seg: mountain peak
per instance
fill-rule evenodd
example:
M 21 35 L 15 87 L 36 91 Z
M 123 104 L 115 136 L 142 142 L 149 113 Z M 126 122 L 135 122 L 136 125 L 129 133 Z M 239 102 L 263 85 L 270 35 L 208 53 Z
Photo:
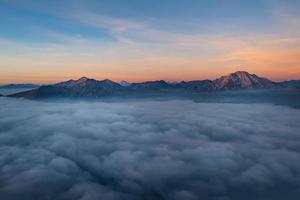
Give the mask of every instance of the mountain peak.
M 86 81 L 90 79 L 86 77 L 82 77 L 77 80 L 78 81 Z
M 120 81 L 122 82 L 119 82 L 120 85 L 126 87 L 130 86 L 131 83 L 128 82 L 124 80 Z
M 80 83 L 84 83 L 88 81 L 97 81 L 95 79 L 91 79 L 86 77 L 82 77 L 75 81 L 77 84 Z
M 245 81 L 250 81 L 248 80 L 253 78 L 251 77 L 257 77 L 256 75 L 248 73 L 249 72 L 243 71 L 237 71 L 235 72 L 230 74 L 229 77 L 233 78 L 237 78 Z
M 260 88 L 268 88 L 274 86 L 273 82 L 267 79 L 258 76 L 254 74 L 251 74 L 245 71 L 238 71 L 225 76 L 223 76 L 215 80 L 215 85 L 217 89 L 244 89 L 249 88 L 247 89 L 253 88 L 251 89 Z
M 250 73 L 246 71 L 239 70 L 232 73 L 241 73 L 250 74 Z
M 108 85 L 119 85 L 119 84 L 109 79 L 105 79 L 97 82 Z
M 230 74 L 244 75 L 251 75 L 249 72 L 245 71 L 237 71 Z

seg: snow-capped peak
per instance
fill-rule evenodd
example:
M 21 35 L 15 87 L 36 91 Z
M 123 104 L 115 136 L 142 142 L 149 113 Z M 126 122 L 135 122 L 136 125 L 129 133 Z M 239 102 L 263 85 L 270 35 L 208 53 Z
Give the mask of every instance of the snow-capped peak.
M 120 85 L 126 87 L 130 86 L 132 84 L 124 80 L 121 80 L 123 81 L 119 82 Z

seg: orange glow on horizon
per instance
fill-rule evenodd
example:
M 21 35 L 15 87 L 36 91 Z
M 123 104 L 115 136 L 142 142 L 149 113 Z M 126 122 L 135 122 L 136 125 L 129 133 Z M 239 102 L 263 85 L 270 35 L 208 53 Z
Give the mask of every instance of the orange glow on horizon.
M 77 79 L 84 76 L 99 80 L 106 79 L 110 79 L 114 81 L 120 81 L 125 80 L 131 82 L 141 82 L 151 80 L 162 80 L 173 81 L 192 80 L 215 79 L 221 76 L 237 71 L 247 71 L 274 81 L 279 81 L 295 79 L 300 79 L 300 47 L 290 47 L 290 40 L 282 40 L 287 43 L 277 42 L 275 46 L 269 45 L 274 43 L 275 39 L 257 38 L 257 41 L 263 43 L 263 45 L 251 45 L 243 42 L 243 40 L 234 40 L 231 38 L 219 38 L 219 41 L 209 38 L 214 42 L 208 47 L 219 53 L 214 53 L 207 55 L 197 54 L 198 48 L 197 44 L 190 48 L 191 54 L 186 54 L 180 49 L 175 49 L 171 54 L 153 53 L 148 49 L 141 49 L 142 54 L 134 57 L 129 52 L 124 52 L 124 48 L 114 50 L 106 56 L 96 54 L 91 56 L 65 55 L 61 56 L 53 55 L 36 54 L 22 55 L 0 55 L 0 84 L 15 83 L 31 83 L 48 84 L 55 83 L 71 79 Z M 295 43 L 300 43 L 300 39 L 292 41 Z

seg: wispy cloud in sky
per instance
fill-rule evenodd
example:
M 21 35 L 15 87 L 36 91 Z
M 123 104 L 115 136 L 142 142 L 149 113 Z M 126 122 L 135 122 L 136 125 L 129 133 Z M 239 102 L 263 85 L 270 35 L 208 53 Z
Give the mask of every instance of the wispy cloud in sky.
M 32 1 L 29 5 L 19 2 L 5 3 L 6 18 L 15 22 L 7 28 L 12 30 L 20 22 L 29 27 L 29 32 L 25 29 L 25 36 L 21 37 L 16 34 L 5 34 L 5 31 L 0 31 L 0 45 L 7 47 L 0 50 L 0 67 L 6 78 L 1 77 L 0 82 L 13 81 L 15 71 L 19 71 L 19 77 L 15 77 L 16 81 L 30 80 L 29 71 L 36 76 L 39 82 L 48 81 L 53 82 L 66 78 L 74 78 L 84 75 L 98 78 L 127 79 L 131 81 L 150 79 L 164 79 L 175 80 L 205 78 L 213 78 L 221 74 L 236 70 L 248 70 L 278 80 L 300 77 L 299 46 L 299 15 L 289 8 L 293 6 L 293 1 L 287 1 L 284 5 L 279 7 L 266 1 L 264 7 L 255 1 L 249 9 L 253 9 L 252 15 L 246 10 L 244 15 L 240 12 L 246 7 L 241 3 L 231 7 L 239 10 L 240 18 L 229 12 L 230 4 L 222 10 L 217 3 L 213 4 L 194 4 L 204 11 L 203 6 L 219 11 L 213 15 L 209 14 L 195 14 L 193 6 L 186 3 L 183 8 L 176 7 L 176 1 L 172 12 L 172 6 L 164 3 L 157 9 L 157 2 L 152 3 L 155 9 L 151 12 L 140 13 L 148 3 L 141 4 L 132 2 L 127 4 L 115 1 L 109 4 L 105 2 L 98 3 L 76 1 L 72 2 L 64 1 L 56 11 L 54 3 L 48 6 Z M 60 70 L 60 78 L 54 75 Z M 12 17 L 17 10 L 22 12 Z M 3 18 L 0 23 L 5 22 Z M 119 6 L 120 10 L 116 11 Z

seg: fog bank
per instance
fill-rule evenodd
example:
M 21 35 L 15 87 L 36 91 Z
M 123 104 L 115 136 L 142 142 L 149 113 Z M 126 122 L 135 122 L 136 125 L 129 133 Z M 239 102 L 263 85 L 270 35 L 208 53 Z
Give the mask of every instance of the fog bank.
M 190 200 L 198 199 L 213 200 L 242 200 L 252 199 L 293 200 L 300 198 L 300 110 L 287 107 L 268 104 L 243 104 L 197 103 L 186 100 L 162 101 L 151 101 L 143 100 L 135 102 L 112 103 L 90 102 L 63 102 L 58 103 L 29 101 L 20 99 L 0 98 L 0 200 L 17 200 L 48 199 L 63 200 L 67 199 L 94 200 L 102 199 L 113 200 L 151 199 Z

